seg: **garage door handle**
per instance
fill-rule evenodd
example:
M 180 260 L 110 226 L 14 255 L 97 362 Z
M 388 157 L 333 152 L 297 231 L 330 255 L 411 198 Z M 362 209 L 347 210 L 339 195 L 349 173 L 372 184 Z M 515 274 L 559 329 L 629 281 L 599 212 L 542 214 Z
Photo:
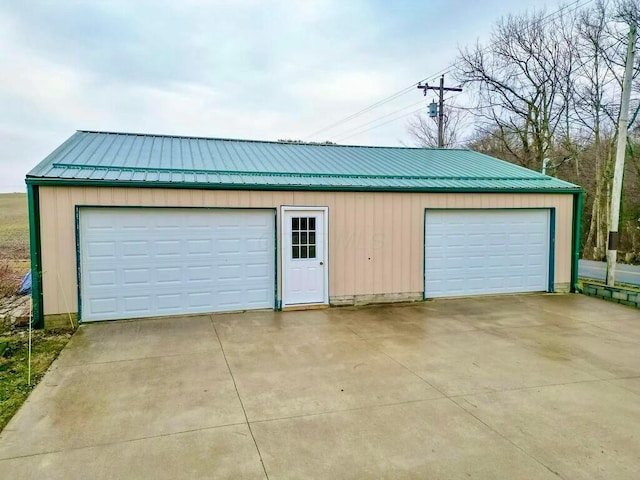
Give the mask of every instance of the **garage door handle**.
M 323 261 L 320 261 L 320 264 L 321 266 L 325 264 L 324 263 Z

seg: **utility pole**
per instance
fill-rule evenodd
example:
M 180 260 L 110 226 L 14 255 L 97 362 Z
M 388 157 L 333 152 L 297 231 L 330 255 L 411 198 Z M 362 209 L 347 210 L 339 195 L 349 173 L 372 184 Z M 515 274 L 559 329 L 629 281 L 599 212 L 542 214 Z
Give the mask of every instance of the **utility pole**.
M 621 97 L 621 104 L 618 125 L 618 133 L 615 165 L 610 208 L 610 229 L 608 237 L 607 276 L 607 285 L 614 286 L 618 244 L 619 240 L 619 218 L 626 148 L 630 98 L 635 51 L 636 29 L 635 22 L 630 22 L 629 29 L 626 62 Z
M 429 86 L 427 82 L 423 86 L 420 82 L 417 86 L 418 89 L 422 89 L 424 92 L 424 96 L 426 96 L 428 90 L 435 90 L 439 92 L 438 125 L 438 144 L 439 148 L 444 148 L 444 92 L 447 91 L 461 92 L 463 88 L 455 87 L 444 87 L 444 75 L 442 75 L 440 79 L 439 87 Z

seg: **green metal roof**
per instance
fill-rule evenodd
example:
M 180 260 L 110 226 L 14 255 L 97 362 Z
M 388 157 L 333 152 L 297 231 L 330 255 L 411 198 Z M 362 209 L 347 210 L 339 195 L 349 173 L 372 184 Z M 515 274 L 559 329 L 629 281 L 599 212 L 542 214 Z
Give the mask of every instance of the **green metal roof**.
M 27 174 L 27 184 L 83 184 L 190 188 L 308 190 L 443 191 L 546 191 L 575 192 L 580 190 L 578 186 L 470 150 L 324 145 L 142 134 L 78 131 Z

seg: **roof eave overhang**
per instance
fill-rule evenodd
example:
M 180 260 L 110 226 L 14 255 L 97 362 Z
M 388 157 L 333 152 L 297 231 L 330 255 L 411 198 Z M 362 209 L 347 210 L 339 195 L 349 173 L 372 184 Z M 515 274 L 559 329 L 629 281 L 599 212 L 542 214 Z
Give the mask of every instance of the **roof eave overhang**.
M 513 188 L 488 188 L 472 187 L 468 188 L 452 187 L 403 187 L 381 186 L 350 186 L 316 185 L 276 184 L 222 183 L 205 183 L 146 181 L 122 181 L 112 180 L 68 179 L 27 176 L 25 181 L 28 185 L 51 186 L 82 186 L 140 188 L 168 188 L 214 190 L 252 190 L 275 191 L 319 191 L 360 192 L 395 192 L 438 193 L 542 193 L 573 194 L 583 192 L 582 188 L 578 187 L 556 188 L 525 187 Z

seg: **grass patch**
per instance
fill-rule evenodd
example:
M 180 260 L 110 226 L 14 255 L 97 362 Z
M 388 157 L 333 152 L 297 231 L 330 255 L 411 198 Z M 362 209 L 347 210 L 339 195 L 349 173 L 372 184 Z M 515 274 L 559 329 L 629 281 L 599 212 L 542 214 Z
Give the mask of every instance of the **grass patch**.
M 32 374 L 31 385 L 28 384 L 28 368 L 27 364 L 28 348 L 28 331 L 24 329 L 17 329 L 0 333 L 0 432 L 24 402 L 30 393 L 71 337 L 73 332 L 33 330 L 32 335 Z
M 0 194 L 0 298 L 11 295 L 17 290 L 21 277 L 30 269 L 29 254 L 29 234 L 28 219 L 27 196 L 22 193 L 14 193 L 10 194 Z
M 13 193 L 9 194 L 0 194 L 0 256 L 4 260 L 25 260 L 29 258 L 29 235 L 27 198 L 26 194 L 20 193 Z

